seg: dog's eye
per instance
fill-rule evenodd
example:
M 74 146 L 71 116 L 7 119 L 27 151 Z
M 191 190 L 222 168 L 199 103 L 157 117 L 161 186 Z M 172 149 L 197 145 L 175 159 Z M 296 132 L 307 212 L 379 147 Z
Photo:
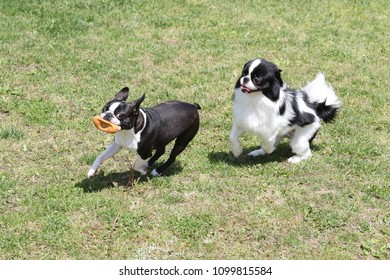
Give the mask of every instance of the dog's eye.
M 260 84 L 262 80 L 261 77 L 255 77 L 254 76 L 253 81 L 255 84 Z
M 117 113 L 117 118 L 120 120 L 125 118 L 125 114 L 123 113 L 119 113 L 118 115 Z

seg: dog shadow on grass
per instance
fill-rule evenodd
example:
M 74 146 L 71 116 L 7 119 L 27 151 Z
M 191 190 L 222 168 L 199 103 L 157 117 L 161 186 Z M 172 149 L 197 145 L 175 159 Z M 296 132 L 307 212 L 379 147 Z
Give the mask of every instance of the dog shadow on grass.
M 125 188 L 132 188 L 136 185 L 143 184 L 157 178 L 154 176 L 150 175 L 150 172 L 159 165 L 155 164 L 157 165 L 149 167 L 147 175 L 140 175 L 137 171 L 132 172 L 131 170 L 127 171 L 119 172 L 115 172 L 107 174 L 104 173 L 103 168 L 97 172 L 94 176 L 90 178 L 86 178 L 75 184 L 76 187 L 83 189 L 84 192 L 88 193 L 97 192 L 101 191 L 105 189 L 122 187 Z M 165 171 L 161 176 L 171 176 L 175 174 L 180 173 L 183 169 L 179 161 L 177 161 Z M 132 178 L 133 182 L 130 182 Z
M 257 164 L 265 164 L 275 162 L 286 162 L 290 157 L 294 155 L 288 143 L 280 143 L 274 152 L 270 154 L 262 156 L 254 157 L 248 156 L 248 153 L 256 149 L 259 149 L 259 146 L 256 146 L 244 149 L 242 154 L 237 158 L 234 157 L 231 151 L 226 152 L 224 151 L 214 151 L 209 153 L 208 157 L 211 163 L 225 163 L 229 165 L 236 166 L 241 166 Z M 316 144 L 310 147 L 313 151 L 317 150 Z

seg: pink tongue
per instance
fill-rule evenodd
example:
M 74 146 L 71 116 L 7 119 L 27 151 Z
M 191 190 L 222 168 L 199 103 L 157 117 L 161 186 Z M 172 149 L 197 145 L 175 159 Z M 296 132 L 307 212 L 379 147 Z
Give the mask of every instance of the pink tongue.
M 240 87 L 241 87 L 243 91 L 247 92 L 251 92 L 250 91 L 247 87 L 241 85 Z

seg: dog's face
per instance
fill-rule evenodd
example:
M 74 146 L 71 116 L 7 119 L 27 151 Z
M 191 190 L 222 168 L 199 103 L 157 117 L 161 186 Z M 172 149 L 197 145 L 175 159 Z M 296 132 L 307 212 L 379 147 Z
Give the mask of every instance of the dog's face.
M 128 97 L 129 88 L 125 87 L 120 91 L 117 94 L 114 99 L 109 102 L 103 107 L 101 117 L 102 118 L 114 124 L 119 126 L 123 129 L 132 129 L 135 125 L 137 118 L 138 118 L 140 105 L 146 96 L 144 94 L 138 99 L 132 102 L 125 102 Z
M 280 73 L 282 71 L 274 64 L 270 62 L 263 59 L 255 59 L 246 63 L 243 68 L 241 76 L 237 81 L 236 88 L 241 88 L 243 92 L 250 94 L 250 93 L 255 92 L 261 91 L 268 97 L 272 100 L 276 100 L 279 95 L 278 91 L 283 84 Z

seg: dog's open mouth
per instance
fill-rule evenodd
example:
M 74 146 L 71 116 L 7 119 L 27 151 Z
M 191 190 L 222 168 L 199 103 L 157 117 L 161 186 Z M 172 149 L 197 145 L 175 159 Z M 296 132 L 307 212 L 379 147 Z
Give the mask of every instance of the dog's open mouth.
M 251 93 L 251 91 L 248 87 L 241 85 L 240 86 L 243 92 L 250 93 Z

